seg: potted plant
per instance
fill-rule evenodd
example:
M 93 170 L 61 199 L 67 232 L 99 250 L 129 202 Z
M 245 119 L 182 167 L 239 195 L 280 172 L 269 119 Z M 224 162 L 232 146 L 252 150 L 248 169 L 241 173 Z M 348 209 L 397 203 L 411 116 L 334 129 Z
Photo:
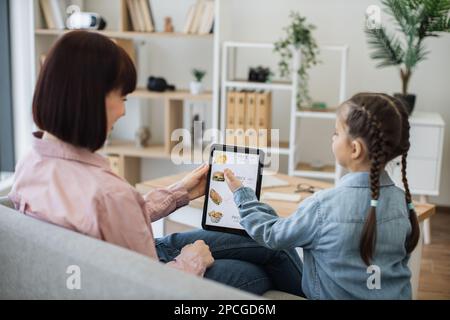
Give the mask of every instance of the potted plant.
M 202 81 L 205 75 L 206 75 L 206 71 L 197 69 L 193 69 L 192 72 L 192 74 L 195 79 L 195 81 L 191 81 L 190 86 L 190 90 L 192 94 L 196 95 L 201 93 L 204 91 L 204 87 Z
M 427 54 L 424 44 L 424 39 L 428 37 L 437 37 L 439 32 L 450 32 L 450 21 L 449 17 L 450 7 L 450 0 L 383 0 L 382 3 L 387 13 L 392 16 L 398 29 L 400 35 L 390 34 L 384 26 L 377 26 L 373 28 L 366 27 L 366 31 L 368 43 L 372 50 L 371 58 L 380 61 L 377 67 L 398 66 L 402 83 L 402 92 L 393 95 L 404 100 L 410 114 L 412 113 L 414 107 L 416 96 L 408 91 L 409 83 L 413 72 L 418 63 L 426 58 Z
M 274 51 L 279 54 L 280 58 L 278 65 L 281 77 L 289 76 L 292 71 L 290 67 L 290 63 L 292 59 L 292 50 L 299 50 L 301 54 L 301 62 L 298 70 L 294 71 L 298 73 L 299 79 L 299 83 L 297 99 L 297 104 L 299 108 L 304 107 L 310 107 L 312 103 L 308 88 L 308 81 L 309 79 L 308 70 L 319 62 L 317 57 L 319 53 L 319 48 L 311 32 L 315 29 L 315 26 L 306 22 L 306 18 L 301 16 L 296 12 L 291 12 L 289 17 L 291 18 L 290 24 L 286 27 L 284 29 L 286 33 L 284 38 L 281 39 L 274 44 Z

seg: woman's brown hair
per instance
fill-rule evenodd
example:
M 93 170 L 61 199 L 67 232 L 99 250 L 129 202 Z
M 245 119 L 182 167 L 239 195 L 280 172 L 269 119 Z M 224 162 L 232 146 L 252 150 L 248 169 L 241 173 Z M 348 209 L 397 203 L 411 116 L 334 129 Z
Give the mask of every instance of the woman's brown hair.
M 410 127 L 407 113 L 402 101 L 388 95 L 380 93 L 358 93 L 340 106 L 338 114 L 346 125 L 348 129 L 348 133 L 352 139 L 361 138 L 366 146 L 371 166 L 370 171 L 371 204 L 362 232 L 360 240 L 360 255 L 365 264 L 369 265 L 375 253 L 376 235 L 376 202 L 379 198 L 380 188 L 380 175 L 387 163 L 398 156 L 402 157 L 402 180 L 405 191 L 405 204 L 408 208 L 411 227 L 411 232 L 407 238 L 405 244 L 406 252 L 411 253 L 419 241 L 420 230 L 416 214 L 412 204 L 412 200 L 408 184 L 406 172 L 407 164 L 407 156 L 410 145 L 409 138 Z
M 84 31 L 73 31 L 66 34 L 58 40 L 49 53 L 40 72 L 36 86 L 33 101 L 33 115 L 34 121 L 39 128 L 48 132 L 60 139 L 75 146 L 95 151 L 102 147 L 106 139 L 107 133 L 107 123 L 105 99 L 108 93 L 114 90 L 120 90 L 123 96 L 135 90 L 136 84 L 136 71 L 132 61 L 125 51 L 108 38 L 96 33 Z

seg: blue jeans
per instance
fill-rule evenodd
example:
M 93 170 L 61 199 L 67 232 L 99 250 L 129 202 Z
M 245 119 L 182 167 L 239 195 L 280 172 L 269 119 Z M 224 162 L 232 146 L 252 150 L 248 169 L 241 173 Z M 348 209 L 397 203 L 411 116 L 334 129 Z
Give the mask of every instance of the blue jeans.
M 295 249 L 278 251 L 269 249 L 261 246 L 252 239 L 248 237 L 226 233 L 202 230 L 195 230 L 182 233 L 177 233 L 161 238 L 156 239 L 156 248 L 160 261 L 166 263 L 174 259 L 185 245 L 192 243 L 198 240 L 204 240 L 209 247 L 215 260 L 214 264 L 205 273 L 206 278 L 256 294 L 262 294 L 270 289 L 274 289 L 303 296 L 301 288 L 302 268 L 302 263 Z

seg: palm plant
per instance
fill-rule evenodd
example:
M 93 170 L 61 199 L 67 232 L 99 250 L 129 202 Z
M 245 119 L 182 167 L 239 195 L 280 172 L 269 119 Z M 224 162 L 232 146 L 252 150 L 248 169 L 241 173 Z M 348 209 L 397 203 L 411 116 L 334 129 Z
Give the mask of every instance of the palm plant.
M 392 16 L 401 35 L 392 34 L 383 26 L 375 28 L 366 28 L 368 43 L 372 50 L 371 58 L 380 61 L 376 67 L 399 66 L 402 85 L 402 94 L 406 96 L 408 93 L 408 86 L 413 71 L 419 62 L 424 60 L 427 56 L 428 52 L 425 48 L 423 40 L 428 37 L 438 37 L 440 32 L 450 32 L 450 0 L 382 0 L 382 3 L 387 13 Z

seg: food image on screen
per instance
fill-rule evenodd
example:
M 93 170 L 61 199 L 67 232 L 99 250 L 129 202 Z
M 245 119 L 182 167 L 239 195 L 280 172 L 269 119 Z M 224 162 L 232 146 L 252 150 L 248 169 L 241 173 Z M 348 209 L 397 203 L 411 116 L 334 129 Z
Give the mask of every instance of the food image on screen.
M 227 156 L 225 154 L 221 154 L 217 156 L 214 162 L 216 164 L 226 164 L 227 162 Z
M 211 188 L 210 192 L 209 194 L 211 199 L 216 205 L 220 205 L 222 201 L 222 198 L 217 191 Z
M 217 223 L 220 222 L 221 219 L 223 215 L 221 212 L 216 211 L 212 211 L 207 214 L 210 216 L 211 220 L 213 223 Z
M 225 181 L 224 177 L 224 173 L 220 171 L 217 171 L 213 173 L 212 180 L 216 181 L 220 181 L 221 182 Z

